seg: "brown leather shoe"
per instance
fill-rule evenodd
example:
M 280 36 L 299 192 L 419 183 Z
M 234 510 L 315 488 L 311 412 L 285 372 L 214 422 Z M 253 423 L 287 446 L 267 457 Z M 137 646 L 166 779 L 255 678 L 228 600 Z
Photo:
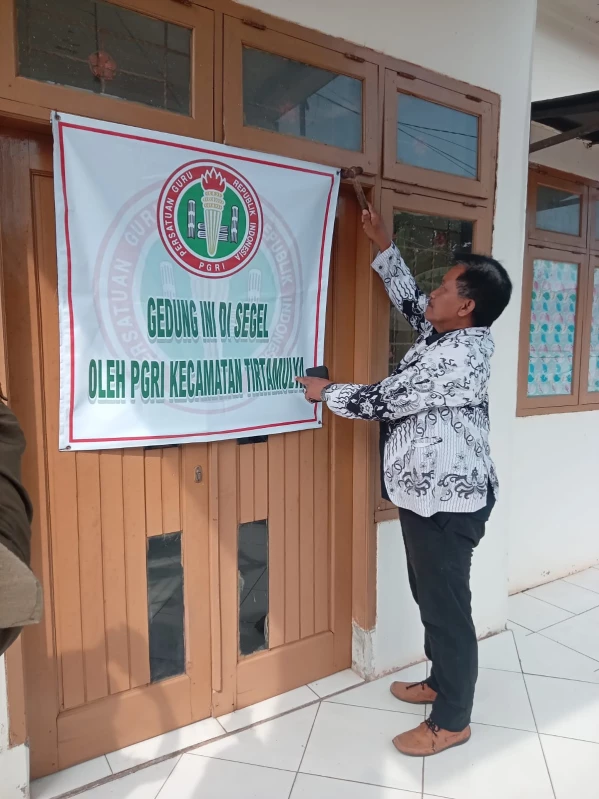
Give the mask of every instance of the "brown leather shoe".
M 428 719 L 417 727 L 394 738 L 393 743 L 397 750 L 403 754 L 416 757 L 425 757 L 437 754 L 447 749 L 467 743 L 471 736 L 470 726 L 459 732 L 451 732 L 440 728 Z
M 417 683 L 400 682 L 396 681 L 391 684 L 390 689 L 393 696 L 399 700 L 405 702 L 412 704 L 432 704 L 438 694 L 424 681 Z

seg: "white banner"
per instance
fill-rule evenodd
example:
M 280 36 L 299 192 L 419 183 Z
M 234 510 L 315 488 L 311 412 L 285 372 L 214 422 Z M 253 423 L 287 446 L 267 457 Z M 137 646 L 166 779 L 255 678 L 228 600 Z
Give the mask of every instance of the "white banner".
M 176 136 L 60 114 L 53 117 L 60 326 L 60 449 L 84 450 L 183 443 L 262 435 L 319 427 L 322 408 L 308 404 L 293 378 L 309 367 L 322 364 L 329 261 L 339 182 L 337 169 Z

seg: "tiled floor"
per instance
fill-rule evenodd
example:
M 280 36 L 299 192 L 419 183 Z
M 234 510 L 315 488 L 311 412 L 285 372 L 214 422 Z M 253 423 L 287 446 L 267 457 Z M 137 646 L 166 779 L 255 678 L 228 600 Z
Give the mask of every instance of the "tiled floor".
M 598 799 L 599 789 L 599 569 L 589 571 L 510 598 L 510 630 L 480 643 L 480 674 L 474 710 L 471 743 L 426 760 L 401 757 L 391 745 L 392 736 L 421 722 L 426 709 L 398 703 L 388 692 L 389 684 L 397 675 L 366 684 L 348 671 L 220 720 L 170 735 L 181 735 L 181 748 L 222 735 L 183 754 L 80 793 L 84 799 L 417 799 Z M 85 764 L 90 778 L 101 781 L 113 769 L 134 766 L 146 752 L 164 753 L 164 742 L 153 742 Z M 56 783 L 42 781 L 33 787 L 32 799 L 45 799 L 56 794 Z M 60 775 L 62 792 L 77 789 L 77 777 L 73 771 Z M 421 680 L 427 671 L 424 664 L 401 672 L 401 679 Z

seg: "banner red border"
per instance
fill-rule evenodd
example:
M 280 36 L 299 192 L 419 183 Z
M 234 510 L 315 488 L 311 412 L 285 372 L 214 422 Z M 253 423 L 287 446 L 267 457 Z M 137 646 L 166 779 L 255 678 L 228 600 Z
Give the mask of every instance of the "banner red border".
M 68 128 L 133 140 L 158 144 L 210 155 L 223 157 L 224 153 L 204 148 L 131 134 L 59 121 L 58 126 L 62 187 L 63 195 L 65 234 L 67 261 L 67 286 L 70 334 L 70 383 L 69 430 L 69 443 L 77 444 L 94 443 L 135 442 L 200 438 L 208 436 L 228 435 L 259 430 L 264 431 L 281 427 L 312 422 L 317 420 L 317 405 L 314 406 L 313 416 L 306 419 L 218 431 L 154 436 L 99 438 L 74 438 L 75 347 L 74 332 L 74 318 L 72 298 L 72 265 L 69 226 L 69 216 L 66 183 L 66 169 L 64 151 L 63 129 Z M 226 154 L 227 158 L 281 168 L 330 178 L 331 183 L 327 199 L 321 243 L 317 299 L 317 308 L 314 353 L 314 366 L 317 366 L 317 358 L 324 259 L 327 225 L 334 182 L 334 176 L 327 172 L 234 154 Z

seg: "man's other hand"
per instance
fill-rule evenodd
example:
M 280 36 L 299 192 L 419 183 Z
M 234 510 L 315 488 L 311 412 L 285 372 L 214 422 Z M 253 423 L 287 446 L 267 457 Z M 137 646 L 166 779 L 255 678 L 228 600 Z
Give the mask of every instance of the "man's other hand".
M 316 402 L 321 401 L 321 393 L 324 388 L 332 384 L 331 380 L 315 377 L 297 377 L 294 379 L 305 387 L 305 398 L 311 402 Z
M 362 223 L 363 229 L 368 238 L 376 244 L 380 251 L 384 251 L 390 247 L 392 242 L 390 237 L 386 230 L 383 220 L 370 203 L 368 203 L 368 210 L 362 210 Z

